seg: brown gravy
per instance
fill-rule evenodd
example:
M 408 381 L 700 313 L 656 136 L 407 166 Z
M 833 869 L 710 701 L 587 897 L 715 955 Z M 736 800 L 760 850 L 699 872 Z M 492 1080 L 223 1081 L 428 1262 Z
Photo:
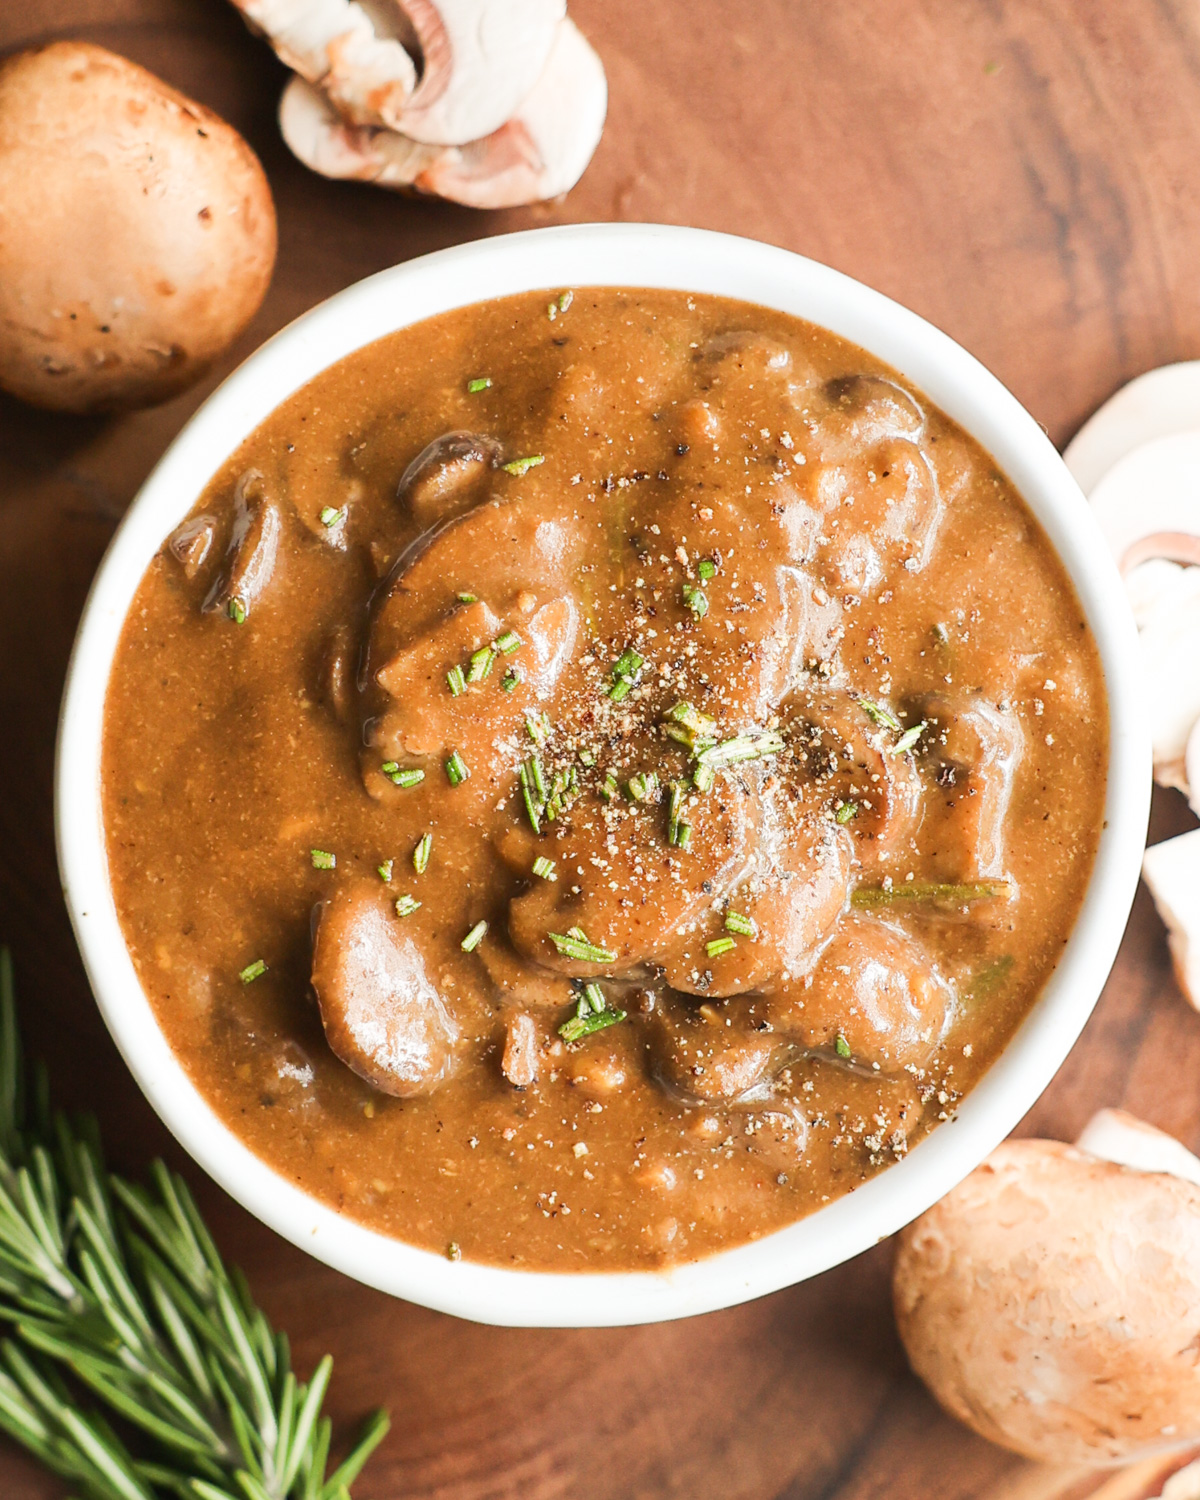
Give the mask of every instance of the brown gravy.
M 1105 697 L 1096 651 L 1061 563 L 1011 485 L 977 444 L 870 355 L 817 328 L 757 307 L 699 295 L 580 288 L 475 306 L 379 340 L 306 385 L 245 442 L 152 563 L 131 607 L 108 689 L 103 757 L 106 834 L 116 906 L 138 973 L 170 1042 L 204 1096 L 253 1151 L 305 1189 L 372 1228 L 456 1256 L 533 1268 L 618 1269 L 699 1257 L 790 1223 L 904 1155 L 988 1069 L 1043 986 L 1073 925 L 1095 854 L 1106 773 Z

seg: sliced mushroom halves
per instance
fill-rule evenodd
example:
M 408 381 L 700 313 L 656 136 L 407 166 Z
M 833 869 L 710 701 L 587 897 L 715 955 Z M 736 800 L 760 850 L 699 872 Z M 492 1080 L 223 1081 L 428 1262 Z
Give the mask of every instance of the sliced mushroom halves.
M 607 85 L 599 58 L 572 22 L 563 19 L 541 76 L 515 113 L 491 133 L 462 145 L 428 145 L 393 130 L 347 123 L 318 89 L 298 77 L 289 83 L 279 105 L 280 130 L 292 151 L 308 168 L 330 178 L 369 181 L 384 187 L 415 190 L 478 208 L 514 207 L 555 198 L 575 185 L 590 160 L 602 134 L 607 105 Z
M 928 728 L 923 740 L 926 761 L 938 788 L 927 800 L 925 837 L 950 879 L 965 882 L 1005 880 L 1005 834 L 1015 779 L 1024 749 L 1024 733 L 1017 715 L 974 694 L 958 700 L 935 694 L 921 703 Z
M 343 887 L 321 908 L 314 945 L 312 981 L 318 999 L 322 1022 L 331 1050 L 349 1067 L 382 1092 L 403 1097 L 428 1094 L 454 1071 L 459 1028 L 430 976 L 418 941 L 420 916 L 406 920 L 413 925 L 402 929 L 377 886 L 351 882 Z
M 269 495 L 262 474 L 251 469 L 241 476 L 235 490 L 234 520 L 224 568 L 213 584 L 202 606 L 206 612 L 220 610 L 240 624 L 247 618 L 270 583 L 275 571 L 282 528 L 279 508 Z
M 407 466 L 398 485 L 397 498 L 408 506 L 414 518 L 422 528 L 427 528 L 469 507 L 476 500 L 478 487 L 500 460 L 502 446 L 493 438 L 466 431 L 451 431 L 433 440 Z
M 1084 1133 L 1103 1151 L 1148 1162 L 1149 1170 L 1134 1169 L 1052 1140 L 1014 1140 L 1002 1145 L 958 1187 L 901 1235 L 893 1280 L 899 1330 L 914 1368 L 946 1409 L 987 1438 L 1045 1463 L 1096 1466 L 1193 1444 L 1200 1438 L 1200 1384 L 1196 1377 L 1196 1351 L 1200 1344 L 1200 1195 L 1195 1162 L 1188 1179 L 1174 1174 L 1182 1147 L 1154 1154 L 1153 1132 L 1133 1121 L 1136 1144 L 1113 1145 L 1120 1117 L 1099 1122 Z
M 954 994 L 923 947 L 900 927 L 867 914 L 852 913 L 844 917 L 808 974 L 787 980 L 772 988 L 761 1008 L 775 1032 L 850 1064 L 890 1072 L 926 1064 L 941 1040 L 954 1013 Z

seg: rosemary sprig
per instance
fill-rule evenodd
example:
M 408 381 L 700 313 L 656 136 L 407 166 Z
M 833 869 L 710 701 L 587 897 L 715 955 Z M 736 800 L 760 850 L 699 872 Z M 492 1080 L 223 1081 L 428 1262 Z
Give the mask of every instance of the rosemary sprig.
M 329 1473 L 331 1421 L 320 1414 L 333 1364 L 327 1355 L 305 1383 L 291 1369 L 287 1336 L 272 1329 L 240 1273 L 226 1268 L 182 1179 L 155 1162 L 148 1188 L 106 1171 L 94 1122 L 74 1123 L 50 1110 L 44 1073 L 38 1072 L 29 1120 L 10 954 L 0 949 L 0 1319 L 10 1330 L 0 1341 L 0 1427 L 90 1500 L 349 1500 L 349 1487 L 389 1427 L 384 1412 L 370 1417 L 345 1460 Z

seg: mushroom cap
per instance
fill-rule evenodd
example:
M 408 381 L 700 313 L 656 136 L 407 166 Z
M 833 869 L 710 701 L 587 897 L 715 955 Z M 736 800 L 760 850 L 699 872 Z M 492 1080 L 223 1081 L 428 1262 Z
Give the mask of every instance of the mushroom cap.
M 1155 550 L 1147 550 L 1147 538 L 1200 538 L 1200 430 L 1159 437 L 1136 447 L 1120 458 L 1090 490 L 1092 509 L 1114 556 L 1124 573 L 1151 557 L 1171 557 L 1180 562 L 1200 563 L 1200 542 L 1196 542 L 1193 555 L 1175 556 L 1165 541 Z M 1200 424 L 1200 405 L 1195 416 Z
M 1193 1006 L 1200 1010 L 1200 828 L 1151 846 L 1145 851 L 1142 873 L 1168 932 L 1168 940 L 1178 983 Z
M 1136 447 L 1160 437 L 1200 429 L 1200 360 L 1167 365 L 1143 374 L 1120 389 L 1089 418 L 1064 451 L 1063 458 L 1085 494 L 1090 496 L 1096 485 L 1115 464 Z
M 276 223 L 269 187 L 254 152 L 231 126 L 133 63 L 94 45 L 68 41 L 21 53 L 0 64 L 0 386 L 35 404 L 77 411 L 149 404 L 187 386 L 239 335 L 262 301 L 275 263 Z
M 1076 1148 L 1091 1156 L 1145 1172 L 1167 1173 L 1200 1186 L 1200 1160 L 1176 1138 L 1122 1110 L 1106 1108 L 1095 1113 L 1075 1142 Z
M 914 1369 L 946 1409 L 986 1438 L 1036 1459 L 1054 1463 L 1092 1465 L 1122 1462 L 1142 1453 L 1184 1445 L 1200 1434 L 1200 1187 L 1169 1174 L 1130 1170 L 1055 1141 L 1019 1140 L 1002 1144 L 983 1165 L 900 1235 L 894 1275 L 894 1301 L 900 1332 Z

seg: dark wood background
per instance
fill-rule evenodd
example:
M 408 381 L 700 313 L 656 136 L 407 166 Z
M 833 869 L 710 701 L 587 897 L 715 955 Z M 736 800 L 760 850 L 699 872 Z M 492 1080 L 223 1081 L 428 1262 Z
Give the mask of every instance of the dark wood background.
M 0 401 L 0 934 L 14 948 L 30 1046 L 49 1061 L 60 1097 L 97 1111 L 115 1160 L 133 1170 L 158 1151 L 185 1165 L 125 1071 L 90 999 L 59 894 L 52 839 L 51 778 L 56 712 L 68 651 L 88 583 L 118 519 L 156 458 L 206 392 L 265 336 L 329 294 L 377 269 L 445 245 L 535 224 L 599 219 L 658 220 L 717 228 L 769 240 L 826 261 L 912 306 L 966 345 L 1013 389 L 1060 444 L 1114 388 L 1148 367 L 1200 355 L 1200 13 L 1190 0 L 578 0 L 573 12 L 603 54 L 612 92 L 606 137 L 584 181 L 562 205 L 488 215 L 311 177 L 286 154 L 273 122 L 283 71 L 222 0 L 6 0 L 0 7 L 0 52 L 64 34 L 98 41 L 148 66 L 232 120 L 262 155 L 279 207 L 281 242 L 275 283 L 250 332 L 206 383 L 163 408 L 118 419 L 67 419 Z M 1035 1500 L 1097 1493 L 1098 1479 L 1038 1470 L 979 1440 L 942 1415 L 908 1372 L 889 1316 L 887 1245 L 818 1279 L 745 1307 L 673 1325 L 622 1331 L 510 1331 L 473 1326 L 389 1299 L 344 1279 L 273 1236 L 190 1168 L 206 1213 L 272 1315 L 291 1331 L 301 1366 L 334 1352 L 333 1413 L 348 1420 L 381 1400 L 393 1409 L 394 1429 L 357 1490 L 363 1498 L 663 1500 Z M 1200 1021 L 1173 986 L 1160 926 L 1143 891 L 1108 988 L 1081 1042 L 1022 1130 L 1070 1138 L 1096 1106 L 1120 1103 L 1200 1147 Z M 0 1495 L 22 1500 L 62 1493 L 16 1451 L 0 1445 Z M 1192 824 L 1180 798 L 1157 794 L 1156 838 Z M 1133 1493 L 1124 1480 L 1104 1483 L 1104 1496 Z

